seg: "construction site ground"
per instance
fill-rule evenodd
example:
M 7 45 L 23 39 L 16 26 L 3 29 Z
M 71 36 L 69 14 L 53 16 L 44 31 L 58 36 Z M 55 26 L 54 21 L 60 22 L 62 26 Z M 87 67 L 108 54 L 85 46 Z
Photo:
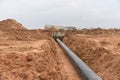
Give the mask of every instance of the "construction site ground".
M 54 31 L 48 30 L 42 30 L 38 29 L 34 30 L 29 30 L 24 27 L 19 23 L 18 23 L 14 20 L 8 19 L 10 20 L 5 20 L 0 22 L 0 80 L 82 80 L 81 76 L 78 73 L 76 69 L 68 58 L 64 51 L 62 50 L 56 42 L 51 36 L 51 33 Z M 65 31 L 65 37 L 63 40 L 63 42 L 91 68 L 104 80 L 120 80 L 120 30 L 106 30 L 98 29 L 88 30 L 87 29 L 83 30 Z
M 44 38 L 41 37 L 43 36 L 43 35 L 39 33 L 40 32 L 36 30 L 31 31 L 31 33 L 37 34 L 35 37 L 30 34 L 30 35 L 28 34 L 26 39 L 24 32 L 25 34 L 27 31 L 7 30 L 2 30 L 1 33 L 2 34 L 0 37 L 0 80 L 80 80 L 79 74 L 76 72 L 73 66 L 64 53 L 55 41 L 50 37 L 44 36 Z M 10 35 L 6 34 L 9 33 Z M 19 34 L 16 34 L 17 32 Z M 16 35 L 17 37 L 17 38 L 15 37 Z M 10 34 L 15 34 L 13 35 Z M 16 33 L 14 32 L 16 31 Z
M 64 43 L 72 49 L 76 54 L 77 55 L 87 64 L 100 76 L 105 80 L 120 80 L 120 35 L 107 35 L 109 34 L 105 35 L 85 35 L 78 34 L 71 36 L 64 39 Z

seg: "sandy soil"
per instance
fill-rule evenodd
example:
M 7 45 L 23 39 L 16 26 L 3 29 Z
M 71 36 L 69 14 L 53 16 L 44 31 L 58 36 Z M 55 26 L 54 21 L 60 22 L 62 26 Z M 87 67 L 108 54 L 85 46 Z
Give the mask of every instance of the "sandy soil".
M 78 35 L 71 36 L 64 39 L 65 44 L 67 44 L 76 54 L 90 66 L 93 70 L 105 80 L 120 80 L 120 45 L 119 43 L 120 39 L 120 35 L 97 35 L 99 36 L 93 35 L 82 35 L 78 34 Z
M 78 74 L 70 62 L 64 54 L 58 44 L 50 37 L 46 35 L 50 35 L 49 31 L 47 32 L 43 30 L 37 30 L 39 29 L 33 30 L 28 30 L 19 23 L 16 21 L 12 19 L 6 19 L 8 20 L 0 21 L 0 80 L 80 80 L 80 78 Z
M 66 71 L 68 75 L 69 76 L 70 76 L 69 80 L 83 80 L 79 77 L 82 77 L 80 75 L 76 70 L 76 69 L 71 62 L 69 58 L 65 55 L 67 53 L 64 53 L 62 49 L 60 49 L 62 48 L 58 46 L 56 42 L 54 42 L 56 47 L 57 53 L 56 58 L 59 63 L 61 63 L 60 66 L 61 67 L 63 72 Z
M 8 19 L 6 20 L 0 21 L 0 80 L 82 80 L 69 60 L 62 50 L 54 40 L 50 37 L 52 33 L 52 32 L 56 31 L 54 29 L 46 30 L 42 30 L 38 29 L 34 30 L 27 30 L 23 25 L 16 21 L 12 19 Z M 66 38 L 64 39 L 64 43 L 68 45 L 79 57 L 83 60 L 99 75 L 105 80 L 120 80 L 120 30 L 115 29 L 111 29 L 107 30 L 98 28 L 96 29 L 86 29 L 69 31 L 65 31 L 65 34 Z
M 15 20 L 13 19 L 8 19 L 6 20 L 0 21 L 0 29 L 26 29 L 24 26 Z
M 44 34 L 41 34 L 41 32 L 37 30 L 28 31 L 26 30 L 0 30 L 0 69 L 0 80 L 80 80 L 80 78 L 78 74 L 70 62 L 64 54 L 61 49 L 55 41 L 51 38 Z
M 48 40 L 42 40 L 38 41 L 34 41 L 36 42 L 30 41 L 15 41 L 3 42 L 3 44 L 0 44 L 0 63 L 0 80 L 80 80 L 79 76 L 71 64 L 67 59 L 62 51 L 58 46 L 59 45 L 55 44 L 57 47 L 52 46 L 53 44 Z

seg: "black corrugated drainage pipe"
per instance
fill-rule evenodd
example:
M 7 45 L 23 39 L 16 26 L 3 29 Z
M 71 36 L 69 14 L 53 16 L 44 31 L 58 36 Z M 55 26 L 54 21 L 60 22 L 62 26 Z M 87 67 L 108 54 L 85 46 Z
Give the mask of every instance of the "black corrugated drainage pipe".
M 101 80 L 103 79 L 99 77 L 91 68 L 87 65 L 76 55 L 75 54 L 75 53 L 70 50 L 63 42 L 58 39 L 55 40 L 59 43 L 59 44 L 64 50 L 71 59 L 78 69 L 79 71 L 80 69 L 80 74 L 82 75 L 84 80 Z

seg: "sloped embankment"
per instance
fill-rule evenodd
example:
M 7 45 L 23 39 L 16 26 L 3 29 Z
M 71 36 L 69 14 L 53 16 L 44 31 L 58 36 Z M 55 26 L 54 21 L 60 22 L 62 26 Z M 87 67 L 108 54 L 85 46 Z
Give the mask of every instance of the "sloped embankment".
M 101 46 L 99 40 L 94 39 L 87 36 L 71 36 L 69 37 L 64 39 L 64 43 L 68 45 L 67 46 L 71 48 L 80 58 L 84 61 L 99 75 L 105 80 L 120 80 L 120 55 L 118 54 L 111 53 L 113 52 L 111 50 L 104 48 L 106 47 Z
M 9 19 L 0 22 L 0 80 L 75 80 L 80 80 L 79 76 L 64 54 L 61 49 L 53 39 L 47 36 L 45 32 L 37 29 L 38 30 L 28 30 L 25 28 L 20 24 L 14 20 Z
M 0 21 L 0 29 L 26 29 L 24 26 L 15 20 L 13 19 L 8 19 L 6 20 Z
M 44 39 L 49 39 L 49 37 L 45 34 L 42 32 L 38 30 L 19 30 L 14 29 L 10 30 L 1 30 L 2 34 L 3 35 L 0 35 L 2 37 L 6 37 L 6 40 L 11 40 L 24 41 L 34 41 Z
M 69 78 L 65 72 L 61 71 L 61 67 L 60 69 L 59 64 L 56 58 L 56 50 L 52 43 L 48 40 L 39 40 L 41 41 L 31 42 L 16 42 L 16 44 L 12 45 L 13 44 L 7 42 L 7 44 L 9 44 L 9 47 L 7 46 L 1 45 L 4 46 L 4 50 L 1 46 L 2 51 L 0 51 L 0 80 L 69 80 Z M 22 47 L 23 49 L 19 51 L 19 47 L 20 48 Z M 10 48 L 11 48 L 13 49 L 7 49 Z M 11 47 L 15 47 L 13 48 Z

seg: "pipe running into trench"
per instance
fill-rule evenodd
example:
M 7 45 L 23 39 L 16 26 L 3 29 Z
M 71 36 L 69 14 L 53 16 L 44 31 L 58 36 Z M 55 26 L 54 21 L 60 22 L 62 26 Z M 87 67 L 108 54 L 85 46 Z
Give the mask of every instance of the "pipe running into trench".
M 104 80 L 98 76 L 88 65 L 83 62 L 85 61 L 83 61 L 76 55 L 75 54 L 75 53 L 68 48 L 63 42 L 58 39 L 55 40 L 58 42 L 58 43 L 64 50 L 71 59 L 75 64 L 75 65 L 78 69 L 80 73 L 83 77 L 84 80 Z

